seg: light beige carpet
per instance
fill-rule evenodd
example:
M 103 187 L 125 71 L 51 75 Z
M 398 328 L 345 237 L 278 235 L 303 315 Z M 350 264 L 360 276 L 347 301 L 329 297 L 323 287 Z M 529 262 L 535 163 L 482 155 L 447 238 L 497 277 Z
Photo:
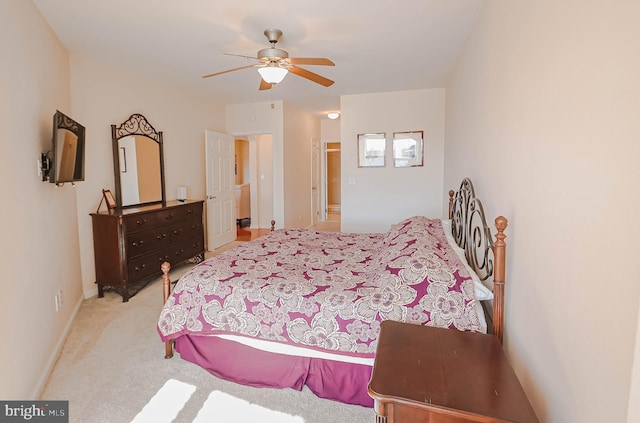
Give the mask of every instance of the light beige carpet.
M 373 409 L 343 404 L 318 398 L 308 390 L 253 388 L 218 379 L 194 364 L 182 360 L 178 353 L 170 360 L 164 360 L 164 347 L 155 329 L 162 303 L 161 280 L 157 279 L 125 303 L 117 293 L 106 292 L 104 298 L 92 298 L 83 302 L 64 345 L 59 358 L 41 395 L 41 400 L 69 400 L 70 422 L 94 423 L 147 422 L 241 422 L 350 423 L 371 422 L 375 420 Z M 171 271 L 173 281 L 191 266 L 185 265 Z M 218 412 L 223 413 L 214 419 Z

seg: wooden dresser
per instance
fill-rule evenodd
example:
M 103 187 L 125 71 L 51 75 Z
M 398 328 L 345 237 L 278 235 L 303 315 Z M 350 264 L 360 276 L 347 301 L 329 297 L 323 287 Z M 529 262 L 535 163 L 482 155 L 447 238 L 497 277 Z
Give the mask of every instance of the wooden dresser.
M 472 422 L 539 422 L 496 336 L 389 321 L 383 321 L 381 328 L 373 371 L 368 390 L 373 399 L 377 423 L 449 423 Z
M 154 205 L 112 210 L 111 213 L 105 212 L 92 213 L 96 282 L 98 286 L 98 296 L 103 297 L 105 287 L 113 287 L 120 292 L 125 302 L 148 282 L 162 274 L 160 267 L 163 262 L 168 261 L 174 266 L 186 260 L 194 258 L 198 261 L 204 259 L 203 201 L 193 201 L 179 202 L 175 201 L 160 205 Z

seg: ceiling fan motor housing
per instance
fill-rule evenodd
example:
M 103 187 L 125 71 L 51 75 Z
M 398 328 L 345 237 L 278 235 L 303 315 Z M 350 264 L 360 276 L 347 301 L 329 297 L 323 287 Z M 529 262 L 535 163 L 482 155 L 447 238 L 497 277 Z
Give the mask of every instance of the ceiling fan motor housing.
M 278 61 L 289 58 L 288 53 L 284 50 L 276 48 L 266 48 L 258 51 L 257 58 L 261 61 L 267 62 Z
M 273 28 L 264 30 L 264 34 L 271 44 L 271 48 L 263 49 L 259 51 L 258 50 L 257 59 L 265 63 L 275 62 L 279 62 L 283 60 L 288 58 L 288 53 L 284 50 L 276 48 L 275 45 L 278 42 L 282 35 L 282 31 L 278 29 Z

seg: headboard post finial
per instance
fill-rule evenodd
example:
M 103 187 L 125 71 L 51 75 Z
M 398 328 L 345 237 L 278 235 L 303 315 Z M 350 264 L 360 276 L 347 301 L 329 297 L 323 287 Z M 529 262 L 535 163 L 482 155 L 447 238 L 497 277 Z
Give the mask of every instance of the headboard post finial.
M 452 219 L 452 212 L 454 200 L 455 192 L 454 190 L 449 190 L 449 202 L 448 219 Z
M 495 263 L 494 274 L 494 305 L 493 309 L 494 321 L 494 333 L 502 344 L 504 329 L 504 301 L 505 279 L 505 258 L 506 245 L 505 241 L 506 236 L 504 232 L 507 227 L 508 221 L 504 216 L 500 216 L 495 219 L 495 224 L 497 231 L 495 236 L 496 240 L 494 246 L 494 259 Z

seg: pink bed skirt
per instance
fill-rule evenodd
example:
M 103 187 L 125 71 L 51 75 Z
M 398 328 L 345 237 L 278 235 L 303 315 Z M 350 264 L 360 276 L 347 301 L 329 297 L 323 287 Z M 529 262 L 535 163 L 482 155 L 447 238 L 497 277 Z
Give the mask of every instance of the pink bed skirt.
M 367 394 L 367 387 L 370 380 L 372 370 L 371 366 L 323 359 L 284 355 L 263 351 L 232 341 L 210 336 L 195 336 L 183 335 L 176 339 L 175 346 L 182 358 L 200 366 L 214 375 L 223 379 L 254 387 L 291 388 L 299 390 L 305 385 L 319 397 L 373 408 L 373 399 Z

